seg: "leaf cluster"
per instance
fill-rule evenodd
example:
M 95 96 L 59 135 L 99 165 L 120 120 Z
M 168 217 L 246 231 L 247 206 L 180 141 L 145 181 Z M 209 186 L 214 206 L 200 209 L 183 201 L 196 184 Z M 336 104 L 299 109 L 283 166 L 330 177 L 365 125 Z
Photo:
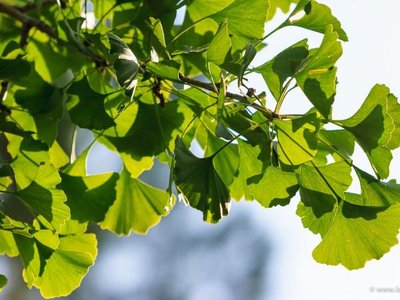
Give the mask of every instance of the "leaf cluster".
M 400 222 L 400 184 L 388 179 L 392 152 L 400 146 L 400 105 L 387 86 L 375 85 L 357 112 L 346 120 L 333 120 L 332 113 L 338 79 L 336 63 L 342 53 L 341 43 L 349 38 L 329 7 L 312 0 L 249 1 L 243 0 L 204 1 L 200 0 L 127 1 L 121 0 L 95 1 L 93 5 L 82 8 L 79 1 L 34 1 L 27 3 L 15 0 L 0 5 L 0 133 L 5 141 L 0 163 L 0 254 L 21 257 L 24 268 L 23 277 L 29 288 L 37 287 L 45 299 L 67 295 L 79 286 L 97 256 L 97 237 L 88 231 L 88 225 L 93 223 L 118 235 L 145 234 L 174 208 L 176 189 L 179 200 L 202 212 L 204 221 L 216 224 L 229 213 L 233 200 L 257 201 L 265 208 L 288 205 L 298 195 L 297 213 L 305 227 L 322 238 L 312 253 L 317 262 L 333 265 L 341 264 L 350 269 L 362 268 L 368 260 L 381 258 L 396 243 Z M 272 35 L 292 25 L 322 34 L 318 48 L 310 48 L 306 39 L 297 42 L 258 65 L 252 63 Z M 102 144 L 119 155 L 124 166 L 120 173 L 89 174 L 86 169 L 87 159 L 94 142 Z M 141 175 L 153 167 L 155 160 L 169 165 L 171 172 L 169 185 L 162 189 L 151 186 L 141 179 Z M 282 114 L 281 109 L 289 93 L 298 88 L 313 108 L 291 115 Z M 77 128 L 91 130 L 95 140 L 76 158 L 74 147 Z M 352 157 L 357 144 L 368 157 L 374 174 L 367 173 L 354 164 Z M 278 8 L 288 14 L 282 25 L 272 30 L 267 25 Z M 257 94 L 248 78 L 250 74 L 258 74 L 265 82 L 266 91 Z M 184 8 L 184 20 L 178 21 L 177 10 Z M 275 107 L 267 107 L 266 96 L 274 100 Z M 349 192 L 352 185 L 359 185 L 359 193 Z M 8 280 L 0 274 L 0 290 Z M 196 143 L 203 155 L 191 151 Z M 73 136 L 71 141 L 65 141 L 65 133 Z M 239 93 L 231 92 L 234 85 Z

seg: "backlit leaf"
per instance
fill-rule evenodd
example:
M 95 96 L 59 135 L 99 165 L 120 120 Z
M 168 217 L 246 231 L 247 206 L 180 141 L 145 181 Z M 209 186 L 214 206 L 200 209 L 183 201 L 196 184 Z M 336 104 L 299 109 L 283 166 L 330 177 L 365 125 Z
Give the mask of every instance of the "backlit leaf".
M 230 200 L 229 191 L 215 169 L 213 163 L 214 156 L 203 158 L 199 158 L 193 155 L 186 147 L 179 137 L 176 141 L 175 158 L 176 163 L 174 170 L 175 180 L 178 190 L 183 198 L 193 207 L 203 212 L 203 219 L 208 222 L 216 223 L 224 216 L 228 214 L 230 206 Z
M 383 85 L 375 85 L 370 92 L 360 109 L 351 117 L 345 120 L 336 122 L 341 126 L 353 134 L 359 144 L 366 153 L 373 168 L 377 175 L 381 178 L 387 178 L 389 175 L 389 167 L 392 157 L 391 150 L 395 149 L 400 146 L 400 105 L 395 97 L 390 93 L 389 88 Z
M 109 230 L 119 235 L 129 235 L 132 231 L 139 234 L 146 234 L 150 228 L 158 224 L 163 216 L 167 215 L 171 207 L 170 196 L 167 192 L 160 190 L 148 185 L 136 178 L 132 178 L 127 170 L 123 169 L 117 182 L 116 189 L 116 199 L 107 212 L 104 219 L 101 223 L 101 228 Z
M 334 31 L 338 33 L 340 39 L 344 41 L 349 40 L 344 30 L 342 29 L 341 24 L 336 17 L 332 15 L 331 9 L 327 6 L 319 3 L 313 0 L 301 0 L 294 11 L 288 24 L 301 27 L 311 30 L 322 33 L 324 33 L 328 25 L 332 25 Z M 296 18 L 296 14 L 302 11 L 302 12 L 306 13 L 300 18 Z

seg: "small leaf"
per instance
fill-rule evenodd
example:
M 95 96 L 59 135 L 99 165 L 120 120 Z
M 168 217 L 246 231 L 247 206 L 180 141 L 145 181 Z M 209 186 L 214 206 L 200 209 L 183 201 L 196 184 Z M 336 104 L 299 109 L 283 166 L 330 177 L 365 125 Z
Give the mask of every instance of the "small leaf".
M 361 196 L 358 196 L 347 194 L 344 200 L 355 205 L 366 206 L 383 207 L 387 207 L 393 204 L 400 202 L 400 185 L 392 182 L 382 182 L 378 180 L 374 177 L 367 173 L 355 167 L 354 167 L 360 183 L 361 189 Z
M 139 234 L 146 234 L 150 228 L 158 224 L 163 216 L 168 214 L 170 207 L 170 196 L 167 192 L 160 190 L 148 185 L 136 178 L 132 178 L 127 170 L 123 168 L 116 186 L 116 198 L 106 214 L 103 222 L 101 222 L 101 228 L 109 230 L 119 235 L 123 234 L 128 235 L 132 231 Z
M 6 285 L 7 285 L 8 281 L 7 277 L 3 276 L 5 275 L 0 274 L 0 293 Z
M 297 83 L 310 101 L 320 113 L 327 118 L 329 117 L 336 92 L 336 70 L 335 63 L 342 54 L 342 48 L 340 43 L 337 39 L 337 33 L 333 31 L 332 25 L 329 25 L 326 30 L 323 40 L 320 47 L 310 52 L 309 56 L 305 65 L 295 76 Z
M 115 124 L 112 118 L 105 112 L 104 103 L 106 96 L 93 91 L 89 85 L 86 77 L 85 77 L 79 81 L 73 83 L 67 92 L 70 96 L 67 102 L 67 108 L 70 116 L 73 122 L 82 128 L 95 129 L 99 130 L 109 128 Z
M 257 72 L 262 74 L 263 77 L 275 99 L 278 101 L 281 96 L 283 92 L 283 88 L 288 78 L 294 77 L 299 70 L 304 61 L 307 57 L 309 52 L 308 49 L 307 40 L 305 39 L 291 46 L 280 53 L 271 60 L 256 69 Z
M 29 289 L 34 285 L 35 281 L 39 278 L 41 266 L 41 261 L 39 251 L 34 239 L 23 236 L 18 234 L 14 234 L 14 238 L 24 267 L 23 272 L 23 278 L 27 285 Z
M 324 33 L 328 25 L 332 25 L 334 31 L 338 33 L 340 39 L 344 41 L 348 41 L 348 38 L 344 30 L 342 29 L 341 24 L 336 17 L 332 15 L 331 9 L 325 5 L 312 0 L 311 1 L 305 0 L 307 1 L 300 1 L 298 5 L 293 12 L 290 17 L 289 25 L 297 26 L 318 32 Z M 299 11 L 303 11 L 306 13 L 299 19 L 294 19 Z
M 375 172 L 380 178 L 387 178 L 389 175 L 389 167 L 392 157 L 391 150 L 395 149 L 400 146 L 400 105 L 397 101 L 396 97 L 392 95 L 387 87 L 383 85 L 375 85 L 370 92 L 360 109 L 351 117 L 342 121 L 337 121 L 337 124 L 341 126 L 353 134 L 359 144 L 366 153 Z
M 225 62 L 228 55 L 232 46 L 231 40 L 229 34 L 228 28 L 228 24 L 225 20 L 220 26 L 218 31 L 215 35 L 208 48 L 207 53 L 207 58 L 208 62 L 211 62 L 219 66 L 220 66 Z
M 216 223 L 224 216 L 228 214 L 230 206 L 230 196 L 227 188 L 214 167 L 213 162 L 214 156 L 203 158 L 198 158 L 191 153 L 185 146 L 180 138 L 176 138 L 175 159 L 176 162 L 174 170 L 175 180 L 178 190 L 187 202 L 193 207 L 203 212 L 203 219 L 208 222 Z
M 137 84 L 137 78 L 139 71 L 139 66 L 138 61 L 136 57 L 126 43 L 122 41 L 119 37 L 111 33 L 108 33 L 108 36 L 111 47 L 110 52 L 112 54 L 116 54 L 117 58 L 114 63 L 114 68 L 116 72 L 118 82 L 120 86 L 124 88 L 132 95 L 134 94 Z
M 295 174 L 288 172 L 284 172 L 272 166 L 267 168 L 262 177 L 261 180 L 250 186 L 250 190 L 256 200 L 263 206 L 267 208 L 272 207 L 278 205 L 287 205 L 292 197 L 293 198 L 296 193 L 298 189 L 298 181 Z
M 0 230 L 0 254 L 2 255 L 6 255 L 10 257 L 14 257 L 18 255 L 19 254 L 17 246 L 14 239 L 13 234 L 9 231 L 4 230 Z
M 179 74 L 180 64 L 177 62 L 173 60 L 164 60 L 158 63 L 154 62 L 149 62 L 146 66 L 146 70 L 147 70 L 153 74 L 160 78 L 169 80 L 174 81 L 179 81 Z
M 394 205 L 387 208 L 377 208 L 356 206 L 343 201 L 342 200 L 332 213 L 332 222 L 321 243 L 314 249 L 313 254 L 314 259 L 321 263 L 332 265 L 336 265 L 341 264 L 349 270 L 363 268 L 366 262 L 372 259 L 379 259 L 393 246 L 398 243 L 397 236 L 400 225 L 400 218 L 398 217 L 400 212 L 400 205 Z
M 317 152 L 317 135 L 319 128 L 319 122 L 315 113 L 293 120 L 281 120 L 275 119 L 274 124 L 276 128 L 278 140 L 278 144 L 277 149 L 279 160 L 285 164 L 294 166 L 302 164 L 313 159 Z

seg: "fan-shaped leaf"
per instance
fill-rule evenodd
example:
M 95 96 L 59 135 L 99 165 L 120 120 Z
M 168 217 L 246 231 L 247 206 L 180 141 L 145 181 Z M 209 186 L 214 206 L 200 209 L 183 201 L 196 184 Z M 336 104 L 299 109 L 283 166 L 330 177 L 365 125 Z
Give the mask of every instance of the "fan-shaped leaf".
M 179 137 L 176 141 L 175 158 L 175 165 L 174 174 L 177 187 L 183 198 L 193 207 L 203 212 L 203 219 L 208 222 L 215 223 L 219 221 L 223 216 L 228 214 L 230 206 L 230 196 L 227 188 L 214 167 L 213 162 L 214 156 L 203 158 L 198 158 L 191 153 L 185 146 Z
M 107 229 L 120 235 L 123 234 L 128 235 L 132 231 L 139 234 L 146 234 L 150 228 L 159 223 L 162 217 L 168 214 L 172 204 L 170 196 L 167 192 L 160 190 L 148 185 L 136 178 L 132 178 L 127 170 L 123 168 L 116 186 L 116 199 L 107 212 L 104 220 L 101 224 L 102 229 Z

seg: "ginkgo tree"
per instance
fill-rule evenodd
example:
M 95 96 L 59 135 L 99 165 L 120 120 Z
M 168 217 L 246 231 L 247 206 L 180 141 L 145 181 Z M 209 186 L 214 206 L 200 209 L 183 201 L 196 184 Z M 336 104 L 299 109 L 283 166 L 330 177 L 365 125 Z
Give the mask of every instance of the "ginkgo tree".
M 177 199 L 202 212 L 205 222 L 216 223 L 229 213 L 233 200 L 257 201 L 266 208 L 297 202 L 297 214 L 305 227 L 322 238 L 312 254 L 317 262 L 332 265 L 341 264 L 349 269 L 362 268 L 368 260 L 381 258 L 396 243 L 400 224 L 400 185 L 388 174 L 393 151 L 400 146 L 400 104 L 386 85 L 375 85 L 357 112 L 346 120 L 333 119 L 332 112 L 338 81 L 336 63 L 342 53 L 341 43 L 349 38 L 329 7 L 314 0 L 162 0 L 36 1 L 9 0 L 0 2 L 0 122 L 1 144 L 0 179 L 0 253 L 11 257 L 19 256 L 23 265 L 23 278 L 29 288 L 36 287 L 45 298 L 68 295 L 79 286 L 97 256 L 96 235 L 87 231 L 88 225 L 93 223 L 118 235 L 145 234 L 173 209 Z M 294 26 L 320 33 L 321 41 L 317 48 L 310 48 L 307 39 L 292 42 L 288 48 L 256 65 L 254 59 L 279 30 Z M 121 173 L 89 174 L 86 169 L 87 158 L 94 143 L 100 143 L 120 156 L 123 166 Z M 152 169 L 155 159 L 171 167 L 169 185 L 161 189 L 142 182 L 141 173 Z M 291 115 L 280 113 L 288 94 L 298 88 L 313 107 Z M 77 157 L 75 151 L 76 133 L 79 128 L 91 130 L 95 140 Z M 369 174 L 354 163 L 352 157 L 357 143 L 371 163 L 373 174 Z M 288 17 L 276 28 L 270 28 L 268 23 L 280 8 Z M 256 92 L 249 77 L 257 73 L 265 82 L 265 91 Z M 201 155 L 192 151 L 195 142 L 204 150 Z M 71 145 L 65 145 L 64 134 L 72 134 Z M 0 274 L 0 289 L 7 283 L 6 277 Z M 352 193 L 350 187 L 356 183 L 361 193 Z M 183 20 L 177 21 L 177 10 L 184 12 Z

